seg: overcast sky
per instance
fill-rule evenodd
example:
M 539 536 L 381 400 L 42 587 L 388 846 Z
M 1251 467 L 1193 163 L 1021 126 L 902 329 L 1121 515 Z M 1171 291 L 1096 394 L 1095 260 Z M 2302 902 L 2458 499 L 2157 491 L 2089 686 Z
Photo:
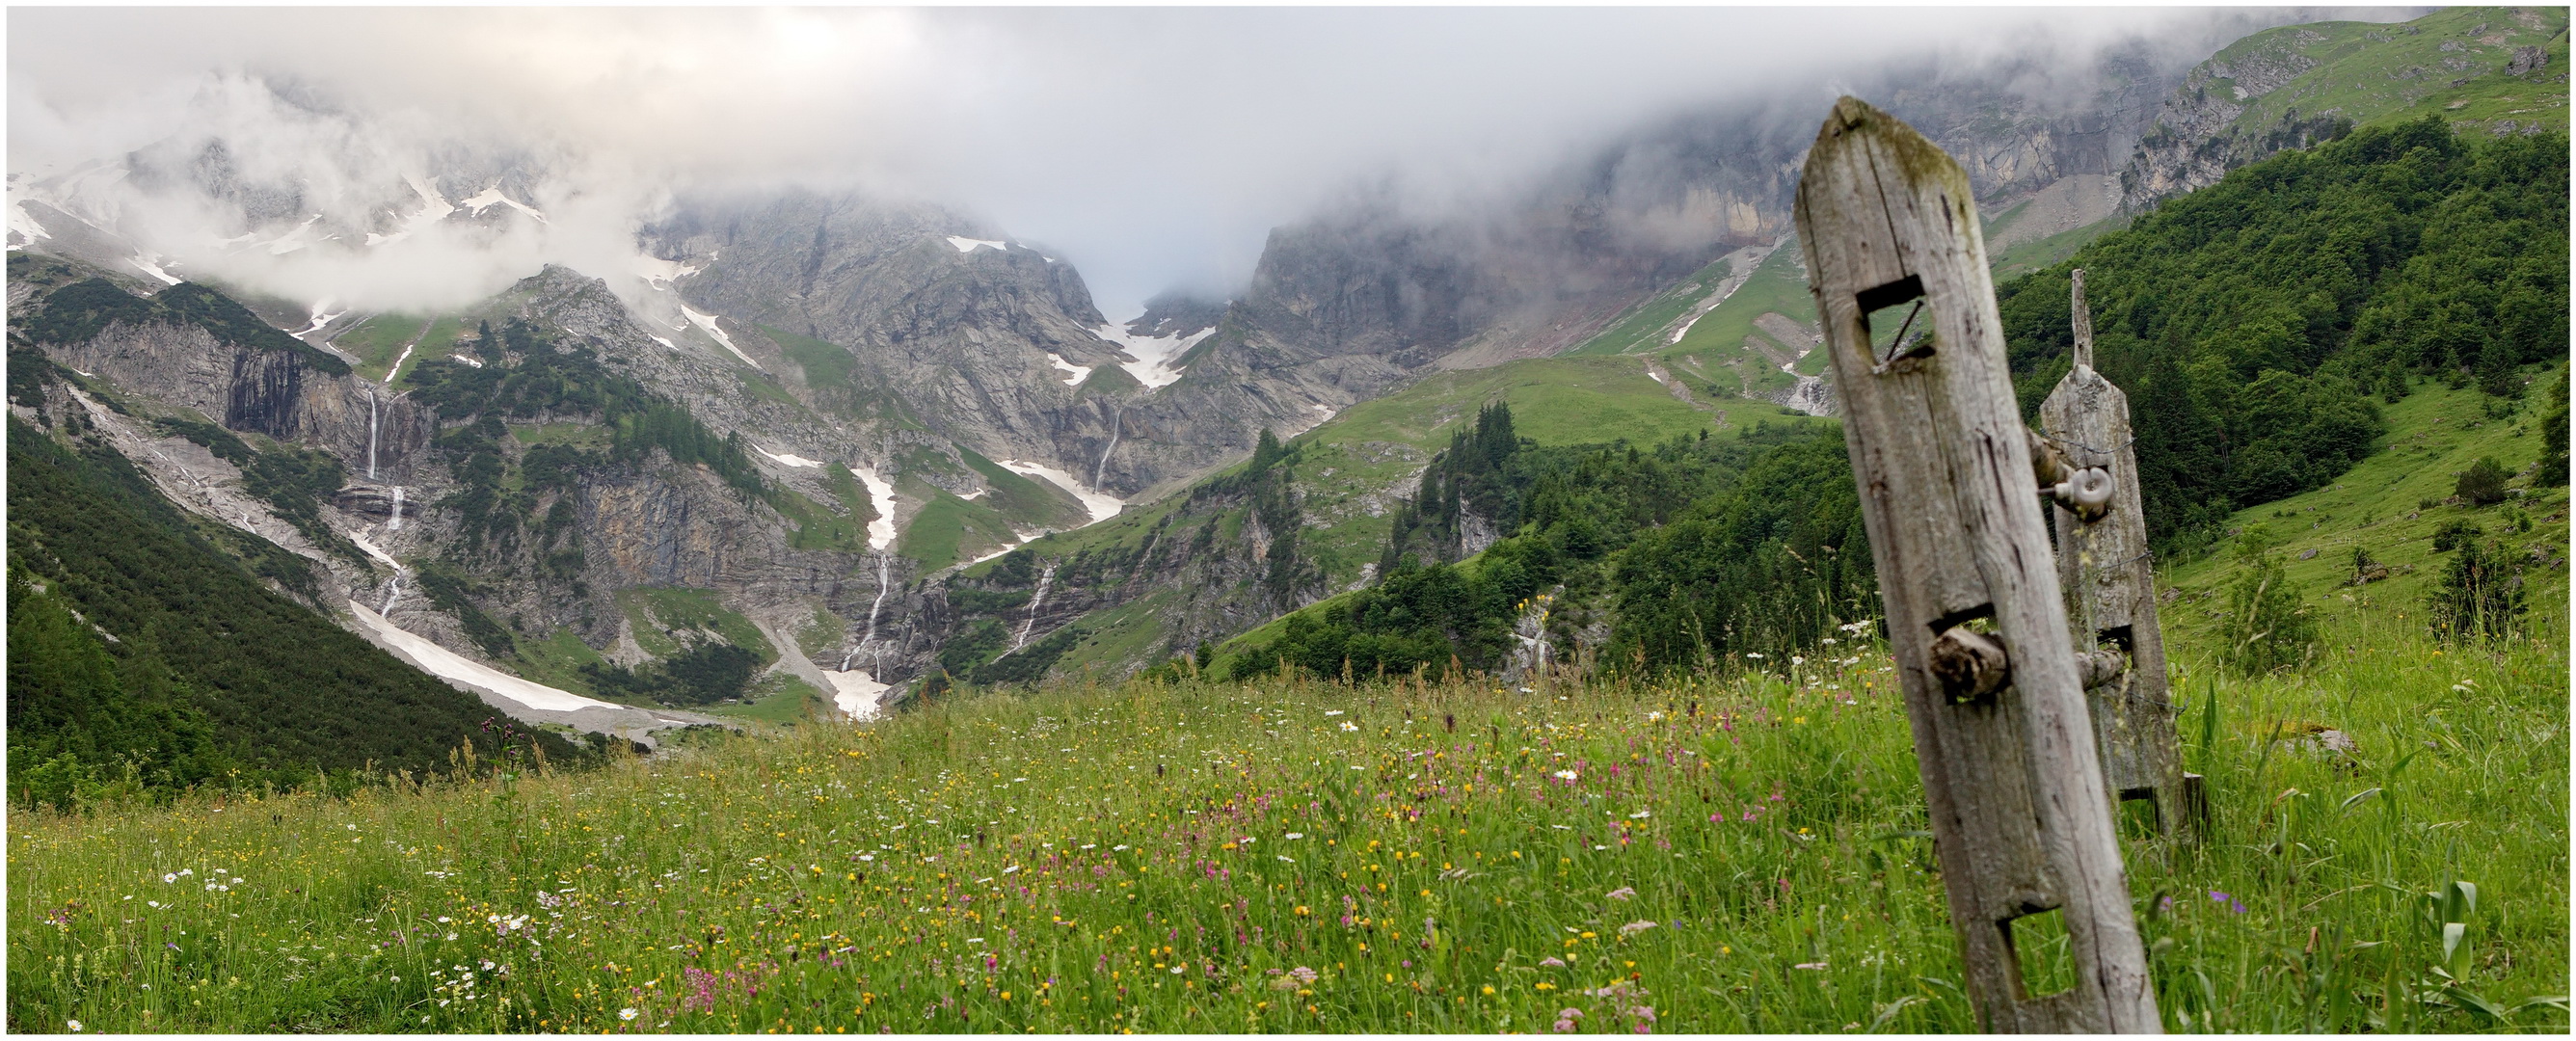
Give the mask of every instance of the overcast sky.
M 2076 59 L 2133 34 L 2206 53 L 2249 16 L 2205 9 L 1467 9 L 1235 8 L 815 10 L 16 8 L 9 15 L 9 170 L 42 174 L 158 141 L 204 119 L 227 77 L 293 81 L 364 116 L 371 135 L 395 139 L 463 139 L 525 145 L 594 181 L 601 198 L 648 199 L 656 188 L 785 183 L 860 185 L 954 204 L 1073 259 L 1113 317 L 1132 315 L 1144 297 L 1177 281 L 1227 287 L 1247 277 L 1266 233 L 1356 180 L 1389 174 L 1452 194 L 1500 191 L 1657 116 L 1780 90 L 1813 93 L 1820 114 L 1836 82 L 1906 57 L 2044 55 Z

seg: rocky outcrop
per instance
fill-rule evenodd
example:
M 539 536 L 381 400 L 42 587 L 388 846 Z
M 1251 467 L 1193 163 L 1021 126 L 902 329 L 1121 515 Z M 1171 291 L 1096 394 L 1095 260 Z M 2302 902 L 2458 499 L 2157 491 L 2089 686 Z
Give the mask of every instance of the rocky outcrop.
M 1214 327 L 1223 319 L 1229 300 L 1204 296 L 1185 290 L 1165 291 L 1147 300 L 1143 314 L 1126 325 L 1127 332 L 1133 336 L 1151 338 L 1185 338 Z
M 2132 158 L 2122 172 L 2123 208 L 2143 209 L 2158 200 L 2216 183 L 2225 173 L 2285 147 L 2306 147 L 2317 135 L 2305 127 L 2292 127 L 2290 136 L 2245 134 L 2235 124 L 2250 102 L 2281 87 L 2319 63 L 2304 51 L 2327 38 L 2312 30 L 2296 27 L 2270 31 L 2231 47 L 2191 70 L 2174 94 L 2162 103 L 2151 131 L 2142 137 Z
M 709 202 L 690 205 L 646 233 L 655 254 L 697 270 L 674 282 L 682 303 L 746 326 L 764 326 L 831 345 L 852 357 L 848 375 L 829 377 L 848 386 L 845 411 L 853 419 L 896 419 L 919 424 L 992 458 L 1028 460 L 1087 475 L 1110 444 L 1115 402 L 1144 389 L 1116 367 L 1122 353 L 1093 331 L 1107 325 L 1071 265 L 944 209 L 883 204 L 858 197 L 792 193 L 756 203 Z M 825 378 L 804 370 L 808 383 Z
M 380 480 L 398 481 L 410 473 L 413 460 L 433 433 L 433 421 L 421 405 L 356 376 L 321 373 L 305 356 L 225 344 L 200 326 L 158 323 L 134 325 L 116 321 L 89 342 L 45 345 L 52 355 L 75 370 L 99 376 L 128 391 L 193 410 L 229 428 L 327 449 L 344 460 L 355 474 L 367 474 L 371 457 Z

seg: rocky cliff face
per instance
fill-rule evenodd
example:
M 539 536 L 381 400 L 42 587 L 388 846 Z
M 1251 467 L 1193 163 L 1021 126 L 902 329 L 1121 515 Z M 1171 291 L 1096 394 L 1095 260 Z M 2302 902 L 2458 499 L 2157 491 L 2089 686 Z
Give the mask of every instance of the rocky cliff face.
M 1736 248 L 1773 245 L 1789 231 L 1796 174 L 1813 131 L 1812 105 L 1785 103 L 1696 113 L 1653 125 L 1470 216 L 1423 217 L 1381 196 L 1366 199 L 1273 232 L 1252 281 L 1172 394 L 1172 407 L 1221 408 L 1245 425 L 1274 422 L 1284 432 L 1305 427 L 1299 404 L 1337 409 L 1432 370 L 1480 367 L 1559 352 L 1582 343 L 1616 316 Z M 2038 59 L 1970 70 L 1904 69 L 1864 88 L 1961 159 L 1982 199 L 2005 203 L 2117 172 L 2181 72 L 2175 62 L 2132 48 L 2107 52 L 2079 75 L 2049 74 Z
M 1119 402 L 1145 389 L 1118 366 L 1133 361 L 1098 333 L 1108 325 L 1070 264 L 936 207 L 886 205 L 855 197 L 794 193 L 758 203 L 696 203 L 646 232 L 650 249 L 688 272 L 674 280 L 680 304 L 725 319 L 742 339 L 773 339 L 772 330 L 815 341 L 848 355 L 847 372 L 825 374 L 837 359 L 793 359 L 783 343 L 775 347 L 809 387 L 825 382 L 843 390 L 839 403 L 854 418 L 895 420 L 924 426 L 991 458 L 1029 461 L 1086 477 L 1099 469 Z
M 352 375 L 329 375 L 316 370 L 306 358 L 225 343 L 200 327 L 174 324 L 130 325 L 119 321 L 86 342 L 48 345 L 57 359 L 79 371 L 107 379 L 119 387 L 166 404 L 190 408 L 230 428 L 323 448 L 342 458 L 356 474 L 377 473 L 377 479 L 394 484 L 412 473 L 412 460 L 431 435 L 430 418 L 413 402 Z
M 2330 115 L 2320 127 L 2297 126 L 2271 128 L 2271 133 L 2246 133 L 2234 125 L 2251 102 L 2283 86 L 2319 64 L 2306 50 L 2328 38 L 2311 28 L 2293 27 L 2264 33 L 2233 46 L 2191 70 L 2172 96 L 2162 101 L 2151 131 L 2143 136 L 2122 172 L 2123 208 L 2142 209 L 2161 199 L 2217 183 L 2228 171 L 2287 147 L 2305 147 L 2332 124 Z
M 111 323 L 86 341 L 27 344 L 115 393 L 118 410 L 73 395 L 122 451 L 190 509 L 273 542 L 311 562 L 326 611 L 354 598 L 402 628 L 507 671 L 525 671 L 533 649 L 561 631 L 610 661 L 641 661 L 626 594 L 642 589 L 697 588 L 762 627 L 803 634 L 823 646 L 857 641 L 859 634 L 816 630 L 817 619 L 885 614 L 887 635 L 906 632 L 884 605 L 918 569 L 869 543 L 854 520 L 837 540 L 815 534 L 853 508 L 822 463 L 804 464 L 800 450 L 874 474 L 898 470 L 787 395 L 755 391 L 758 374 L 697 344 L 665 346 L 597 280 L 553 268 L 507 293 L 503 321 L 522 321 L 544 351 L 580 351 L 599 359 L 603 379 L 625 378 L 656 398 L 685 407 L 711 434 L 743 445 L 768 490 L 757 496 L 703 464 L 677 462 L 668 452 L 603 453 L 615 434 L 583 409 L 521 398 L 519 411 L 481 414 L 502 436 L 448 444 L 476 415 L 444 416 L 417 393 L 317 369 L 302 355 L 254 349 L 193 325 Z M 312 503 L 328 530 L 365 546 L 364 556 L 319 545 L 246 488 L 245 470 L 154 424 L 162 416 L 201 421 L 336 456 L 350 483 Z M 475 525 L 468 510 L 479 466 L 503 480 L 501 504 L 477 507 L 500 521 Z M 11 286 L 20 313 L 44 313 L 45 289 L 20 282 Z M 815 673 L 796 639 L 774 648 L 801 671 Z M 906 668 L 899 637 L 885 663 L 898 673 Z M 555 444 L 578 449 L 572 456 L 536 457 Z

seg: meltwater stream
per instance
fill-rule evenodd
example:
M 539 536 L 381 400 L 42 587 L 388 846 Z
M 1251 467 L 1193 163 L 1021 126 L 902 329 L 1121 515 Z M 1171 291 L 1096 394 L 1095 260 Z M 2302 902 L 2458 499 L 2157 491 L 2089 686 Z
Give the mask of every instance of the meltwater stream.
M 1030 612 L 1012 648 L 1014 654 L 1025 645 L 1041 609 L 1053 575 L 1057 565 L 1049 562 L 1044 568 L 1030 604 Z
M 1097 489 L 1101 488 L 1106 464 L 1118 444 L 1123 416 L 1123 407 L 1113 407 L 1113 417 L 1110 426 L 1111 436 L 1096 464 L 1092 488 Z

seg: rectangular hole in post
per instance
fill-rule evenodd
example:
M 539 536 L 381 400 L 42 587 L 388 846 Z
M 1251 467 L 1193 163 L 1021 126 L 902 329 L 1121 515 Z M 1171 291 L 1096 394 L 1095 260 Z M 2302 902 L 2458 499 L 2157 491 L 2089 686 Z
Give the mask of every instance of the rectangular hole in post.
M 2111 646 L 2126 654 L 2135 654 L 2133 626 L 2124 625 L 2097 631 L 2097 642 Z
M 1870 341 L 1873 364 L 1883 365 L 1901 355 L 1930 353 L 1932 323 L 1919 276 L 1910 275 L 1897 281 L 1856 293 L 1856 303 Z
M 2136 840 L 2153 838 L 2162 832 L 2162 808 L 2155 789 L 2150 787 L 2120 789 L 2115 810 L 2115 827 L 2125 837 Z
M 2019 997 L 2026 999 L 2041 998 L 2075 988 L 2077 981 L 2076 967 L 2062 909 L 2053 909 L 2016 916 L 2001 923 L 2006 945 L 2015 961 Z

